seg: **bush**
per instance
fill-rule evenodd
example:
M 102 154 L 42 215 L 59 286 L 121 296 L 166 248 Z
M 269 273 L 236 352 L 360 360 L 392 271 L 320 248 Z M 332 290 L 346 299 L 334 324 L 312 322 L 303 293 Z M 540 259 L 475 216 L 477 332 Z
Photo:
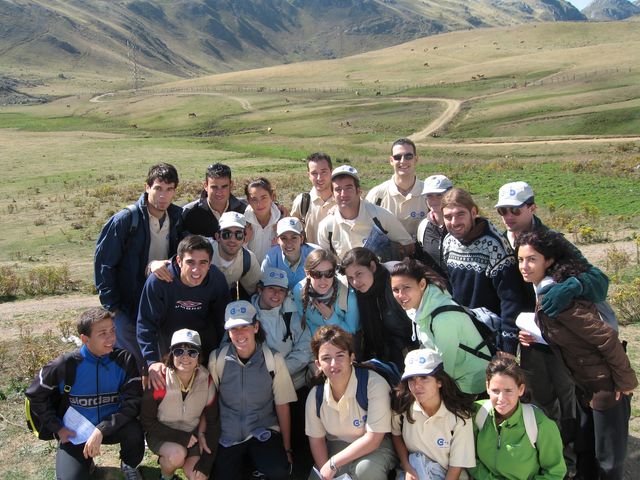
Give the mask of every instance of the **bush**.
M 69 267 L 66 265 L 55 266 L 54 264 L 47 266 L 41 266 L 35 267 L 29 270 L 23 284 L 23 290 L 28 295 L 49 295 L 59 293 L 70 290 L 72 285 L 70 277 Z
M 618 286 L 610 296 L 609 301 L 616 310 L 618 319 L 620 324 L 625 325 L 633 323 L 640 323 L 640 278 L 637 277 L 630 283 Z
M 619 249 L 614 245 L 605 251 L 606 255 L 606 268 L 608 273 L 617 277 L 621 271 L 630 264 L 630 256 L 623 250 Z
M 8 266 L 0 266 L 0 297 L 14 297 L 18 292 L 21 283 L 20 278 L 16 270 L 16 267 Z

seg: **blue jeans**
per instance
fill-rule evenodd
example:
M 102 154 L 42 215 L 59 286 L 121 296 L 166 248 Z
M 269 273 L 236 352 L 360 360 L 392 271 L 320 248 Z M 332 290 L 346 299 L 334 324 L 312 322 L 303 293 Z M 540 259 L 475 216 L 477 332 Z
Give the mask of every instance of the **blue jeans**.
M 136 325 L 136 318 L 133 318 L 129 313 L 119 309 L 114 320 L 116 331 L 116 347 L 122 349 L 129 351 L 133 356 L 140 371 L 143 372 L 143 360 L 141 350 L 137 340 Z

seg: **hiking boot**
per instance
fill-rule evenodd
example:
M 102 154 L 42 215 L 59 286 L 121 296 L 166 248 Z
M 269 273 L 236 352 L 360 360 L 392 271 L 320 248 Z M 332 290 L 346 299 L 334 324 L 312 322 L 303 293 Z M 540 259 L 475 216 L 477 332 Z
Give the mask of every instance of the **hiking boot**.
M 141 473 L 134 467 L 128 465 L 121 461 L 121 466 L 120 468 L 124 476 L 124 480 L 143 480 Z

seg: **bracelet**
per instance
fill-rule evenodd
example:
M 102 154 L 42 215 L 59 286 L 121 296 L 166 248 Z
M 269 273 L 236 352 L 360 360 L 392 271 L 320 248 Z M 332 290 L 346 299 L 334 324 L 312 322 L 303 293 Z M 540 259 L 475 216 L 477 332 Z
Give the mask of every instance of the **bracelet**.
M 337 472 L 338 468 L 335 463 L 333 457 L 330 457 L 329 460 L 329 465 L 331 470 L 335 472 Z
M 287 454 L 291 454 L 293 453 L 293 449 L 291 448 L 287 449 L 285 449 L 285 451 Z

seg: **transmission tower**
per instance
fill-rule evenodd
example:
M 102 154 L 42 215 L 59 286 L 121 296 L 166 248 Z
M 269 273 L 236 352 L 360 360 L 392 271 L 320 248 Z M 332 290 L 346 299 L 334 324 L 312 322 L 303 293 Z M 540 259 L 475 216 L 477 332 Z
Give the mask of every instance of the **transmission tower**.
M 133 40 L 133 32 L 131 32 L 131 39 L 127 41 L 127 56 L 130 63 L 130 71 L 132 83 L 132 87 L 134 91 L 137 91 L 140 85 L 140 77 L 139 66 L 137 58 L 137 48 Z

